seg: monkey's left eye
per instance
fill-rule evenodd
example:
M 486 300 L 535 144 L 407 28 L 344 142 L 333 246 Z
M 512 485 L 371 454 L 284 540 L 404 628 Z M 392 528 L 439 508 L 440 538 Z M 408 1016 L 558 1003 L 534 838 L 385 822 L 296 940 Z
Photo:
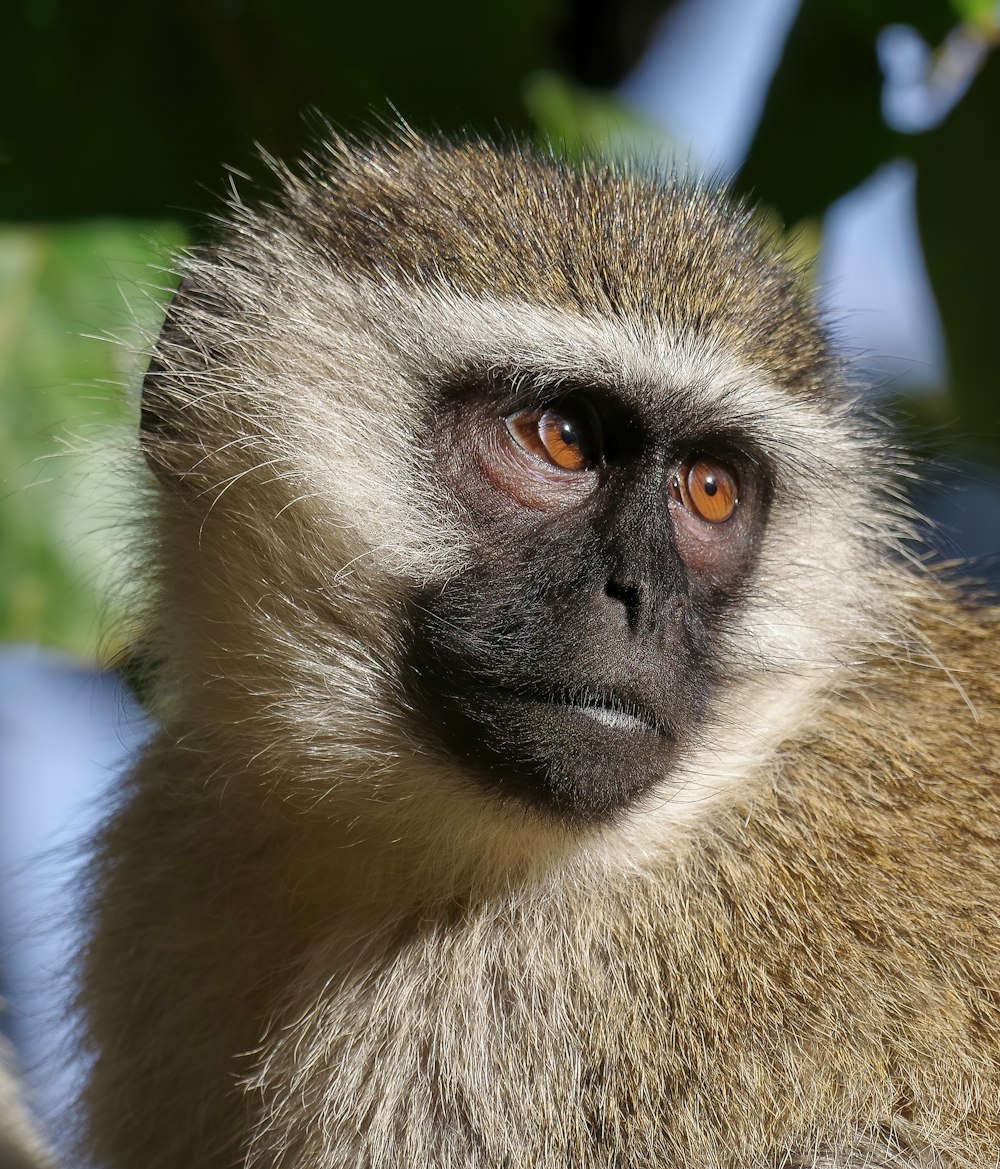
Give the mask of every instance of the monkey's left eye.
M 601 460 L 601 438 L 600 423 L 594 410 L 584 403 L 559 403 L 542 409 L 527 409 L 515 412 L 505 419 L 507 430 L 514 442 L 526 452 L 561 470 L 577 472 L 592 470 Z
M 719 461 L 706 456 L 700 456 L 685 463 L 679 470 L 669 489 L 672 497 L 684 505 L 687 510 L 709 524 L 722 524 L 733 516 L 739 501 L 739 488 L 735 473 L 730 467 Z

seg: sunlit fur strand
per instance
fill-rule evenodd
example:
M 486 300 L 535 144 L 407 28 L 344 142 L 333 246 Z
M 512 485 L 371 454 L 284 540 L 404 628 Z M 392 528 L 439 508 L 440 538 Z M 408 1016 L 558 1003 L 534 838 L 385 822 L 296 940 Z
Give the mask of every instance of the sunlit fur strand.
M 92 868 L 95 929 L 84 959 L 82 1000 L 95 1067 L 85 1099 L 92 1152 L 118 1169 L 379 1167 L 775 1169 L 782 1161 L 842 1169 L 979 1169 L 994 1164 L 998 1140 L 1000 952 L 996 929 L 995 621 L 894 559 L 910 529 L 891 497 L 891 454 L 838 392 L 838 369 L 790 275 L 718 194 L 670 187 L 671 211 L 715 284 L 706 291 L 676 258 L 675 302 L 643 284 L 637 261 L 619 260 L 622 291 L 612 296 L 581 261 L 553 274 L 545 240 L 511 240 L 546 198 L 564 199 L 562 180 L 530 159 L 413 141 L 358 151 L 341 146 L 334 172 L 306 183 L 287 174 L 281 207 L 261 214 L 240 206 L 214 253 L 192 260 L 157 353 L 146 450 L 163 484 L 152 527 L 156 562 L 147 645 L 160 666 L 161 731 L 129 779 Z M 781 487 L 743 622 L 724 636 L 731 676 L 668 788 L 604 827 L 577 828 L 482 794 L 459 765 L 419 739 L 400 677 L 410 591 L 447 583 L 466 553 L 461 529 L 415 436 L 429 387 L 467 368 L 652 386 L 683 410 L 734 419 L 773 455 Z M 527 209 L 490 242 L 486 211 L 502 176 Z M 725 296 L 728 263 L 740 277 L 731 293 L 767 319 L 742 333 Z M 642 192 L 626 184 L 622 210 L 598 201 L 615 177 L 593 173 L 595 204 L 622 216 Z M 602 225 L 578 245 L 604 256 Z M 569 230 L 553 210 L 537 229 Z

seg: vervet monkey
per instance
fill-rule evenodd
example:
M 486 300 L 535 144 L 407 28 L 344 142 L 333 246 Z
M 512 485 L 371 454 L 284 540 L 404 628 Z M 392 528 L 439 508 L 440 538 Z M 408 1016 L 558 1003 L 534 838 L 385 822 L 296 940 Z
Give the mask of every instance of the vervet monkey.
M 892 446 L 858 409 L 804 284 L 743 208 L 700 186 L 482 144 L 427 141 L 405 133 L 389 143 L 325 147 L 304 173 L 282 170 L 277 202 L 256 212 L 236 203 L 214 246 L 189 260 L 144 384 L 142 445 L 158 486 L 147 552 L 152 567 L 147 636 L 159 730 L 135 767 L 97 847 L 81 997 L 92 1070 L 84 1101 L 89 1156 L 106 1169 L 754 1169 L 798 1166 L 988 1169 L 1000 1151 L 1000 802 L 995 614 L 912 563 L 910 519 L 898 497 Z

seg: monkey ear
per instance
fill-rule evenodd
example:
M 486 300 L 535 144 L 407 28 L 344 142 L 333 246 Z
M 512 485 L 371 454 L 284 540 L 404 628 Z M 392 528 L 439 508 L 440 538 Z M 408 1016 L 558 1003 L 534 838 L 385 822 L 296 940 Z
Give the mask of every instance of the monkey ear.
M 143 381 L 140 404 L 139 442 L 147 463 L 162 484 L 174 489 L 185 477 L 178 464 L 180 449 L 186 445 L 182 425 L 182 407 L 170 389 L 171 377 L 157 350 L 152 359 Z
M 148 456 L 148 445 L 162 436 L 169 436 L 173 431 L 170 415 L 169 396 L 165 393 L 163 384 L 166 372 L 158 354 L 154 353 L 143 380 L 140 403 L 140 419 L 139 426 L 140 440 Z
M 207 368 L 208 360 L 204 348 L 195 341 L 185 323 L 196 294 L 190 279 L 186 278 L 181 283 L 169 308 L 142 385 L 140 403 L 139 442 L 148 465 L 163 485 L 175 489 L 189 480 L 204 446 L 204 420 L 194 405 L 197 397 L 191 393 L 192 379 Z

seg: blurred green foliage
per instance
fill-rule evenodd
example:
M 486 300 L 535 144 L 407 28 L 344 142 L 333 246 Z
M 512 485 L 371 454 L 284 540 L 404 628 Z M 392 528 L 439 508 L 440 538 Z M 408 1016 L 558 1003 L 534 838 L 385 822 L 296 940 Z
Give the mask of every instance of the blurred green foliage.
M 627 107 L 610 92 L 587 89 L 552 71 L 539 70 L 525 79 L 524 100 L 542 141 L 554 143 L 562 152 L 577 158 L 596 156 L 617 159 L 635 159 L 665 165 L 669 163 L 669 144 L 661 133 Z
M 955 28 L 955 8 L 942 0 L 805 0 L 791 33 L 747 161 L 739 177 L 739 185 L 778 210 L 787 223 L 821 214 L 830 204 L 892 158 L 907 157 L 916 164 L 917 212 L 926 265 L 941 316 L 949 352 L 948 400 L 916 402 L 916 414 L 932 421 L 954 419 L 956 435 L 995 449 L 1000 445 L 1000 395 L 997 388 L 996 336 L 1000 322 L 1000 152 L 996 148 L 1000 109 L 1000 53 L 991 53 L 956 106 L 940 124 L 922 133 L 906 134 L 887 126 L 882 110 L 883 77 L 875 48 L 880 31 L 897 22 L 915 28 L 931 46 L 939 46 Z M 956 4 L 970 21 L 969 37 L 981 38 L 990 19 L 995 37 L 998 6 L 962 0 Z
M 114 500 L 112 428 L 132 415 L 123 386 L 135 385 L 140 353 L 155 330 L 171 281 L 165 273 L 155 287 L 153 266 L 163 266 L 185 237 L 177 225 L 105 221 L 51 226 L 0 228 L 0 629 L 3 638 L 57 645 L 81 656 L 94 657 L 99 644 L 111 649 L 101 628 L 115 625 L 101 614 L 115 566 L 110 562 L 121 533 L 123 510 Z
M 631 0 L 581 11 L 558 0 L 504 0 L 499 4 L 317 5 L 304 0 L 106 0 L 99 6 L 73 0 L 20 0 L 4 13 L 0 54 L 0 225 L 0 328 L 0 637 L 54 644 L 91 659 L 114 652 L 116 552 L 129 514 L 128 486 L 113 482 L 106 452 L 118 442 L 109 431 L 134 417 L 123 386 L 136 387 L 143 334 L 154 331 L 164 296 L 149 288 L 150 271 L 205 228 L 228 183 L 222 163 L 238 164 L 241 186 L 269 178 L 252 143 L 281 158 L 295 158 L 323 130 L 319 110 L 337 126 L 359 132 L 395 120 L 395 105 L 416 125 L 453 132 L 511 130 L 528 134 L 535 124 L 524 100 L 524 80 L 543 68 L 560 67 L 583 79 L 612 86 L 629 69 L 646 40 L 650 23 L 669 5 L 659 0 Z M 577 135 L 567 118 L 555 134 Z
M 1000 15 L 995 0 L 952 0 L 952 5 L 960 20 L 985 29 L 995 29 Z
M 321 129 L 319 110 L 336 126 L 363 133 L 395 118 L 394 106 L 422 130 L 535 133 L 574 153 L 672 159 L 674 146 L 623 107 L 611 93 L 642 51 L 653 25 L 678 0 L 504 0 L 498 4 L 316 5 L 302 0 L 106 0 L 99 6 L 75 0 L 15 0 L 0 43 L 0 184 L 0 227 L 0 637 L 47 642 L 93 659 L 108 627 L 106 579 L 128 504 L 103 469 L 106 432 L 133 416 L 121 387 L 136 384 L 143 337 L 155 327 L 164 297 L 154 270 L 203 229 L 228 182 L 222 163 L 239 167 L 241 188 L 266 177 L 251 142 L 282 158 L 295 158 Z M 1000 432 L 993 354 L 1000 261 L 1000 156 L 994 147 L 1000 102 L 1000 55 L 993 54 L 954 113 L 930 133 L 906 136 L 885 125 L 876 38 L 885 25 L 904 21 L 937 46 L 960 19 L 985 40 L 996 35 L 995 0 L 803 0 L 739 185 L 790 223 L 808 225 L 802 248 L 815 251 L 822 214 L 831 202 L 894 157 L 909 156 L 917 167 L 921 232 L 952 355 L 953 397 L 934 399 L 928 414 L 960 416 L 962 427 L 981 436 Z
M 882 30 L 893 23 L 914 26 L 931 45 L 938 45 L 956 21 L 948 0 L 805 0 L 791 31 L 745 166 L 740 173 L 740 186 L 775 206 L 788 223 L 821 214 L 833 201 L 868 177 L 877 167 L 896 156 L 909 156 L 916 139 L 894 132 L 882 116 L 883 75 L 877 56 L 877 37 Z

